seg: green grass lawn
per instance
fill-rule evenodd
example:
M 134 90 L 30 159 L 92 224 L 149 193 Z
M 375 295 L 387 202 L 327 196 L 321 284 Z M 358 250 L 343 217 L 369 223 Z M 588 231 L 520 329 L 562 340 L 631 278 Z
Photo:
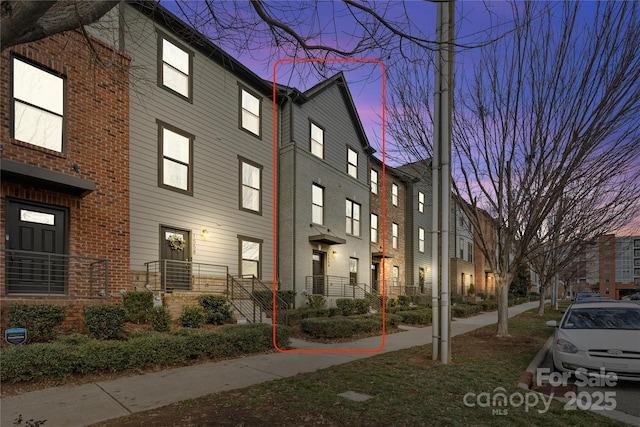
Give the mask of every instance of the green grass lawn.
M 511 338 L 498 339 L 494 337 L 495 324 L 452 339 L 452 363 L 445 365 L 432 361 L 430 345 L 379 355 L 311 373 L 180 403 L 100 424 L 104 426 L 126 426 L 147 425 L 144 420 L 153 420 L 158 425 L 202 426 L 206 425 L 243 426 L 261 425 L 278 426 L 319 425 L 348 426 L 569 426 L 624 425 L 594 413 L 581 410 L 565 410 L 562 402 L 552 401 L 548 410 L 539 395 L 517 387 L 521 375 L 552 332 L 544 321 L 560 319 L 560 311 L 549 311 L 542 317 L 530 312 L 511 319 L 509 323 Z M 515 403 L 504 407 L 479 407 L 477 397 L 491 401 L 497 392 L 503 393 Z M 338 395 L 346 390 L 373 396 L 363 403 L 352 401 Z M 529 399 L 530 407 L 516 406 L 522 399 Z

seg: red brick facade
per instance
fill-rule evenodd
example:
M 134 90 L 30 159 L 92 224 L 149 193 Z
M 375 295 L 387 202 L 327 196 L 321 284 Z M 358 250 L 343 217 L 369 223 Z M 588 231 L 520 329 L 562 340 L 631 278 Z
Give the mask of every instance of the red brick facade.
M 130 239 L 129 220 L 129 57 L 92 38 L 91 46 L 80 31 L 70 31 L 35 42 L 16 46 L 2 52 L 0 65 L 1 75 L 1 159 L 32 166 L 95 182 L 95 190 L 82 197 L 62 190 L 44 189 L 36 182 L 29 184 L 20 179 L 2 178 L 0 208 L 0 236 L 6 236 L 6 199 L 36 202 L 68 209 L 67 254 L 108 259 L 109 301 L 119 300 L 119 289 L 129 289 Z M 62 153 L 12 139 L 12 54 L 63 75 L 65 83 L 64 118 L 64 143 Z M 81 308 L 87 301 L 31 297 L 16 298 L 6 294 L 5 280 L 3 276 L 0 297 L 2 306 L 2 327 L 6 327 L 6 307 L 15 301 L 54 302 Z M 77 316 L 71 306 L 68 310 L 70 324 Z M 0 268 L 2 277 L 5 269 L 4 262 Z M 104 300 L 91 300 L 98 304 Z

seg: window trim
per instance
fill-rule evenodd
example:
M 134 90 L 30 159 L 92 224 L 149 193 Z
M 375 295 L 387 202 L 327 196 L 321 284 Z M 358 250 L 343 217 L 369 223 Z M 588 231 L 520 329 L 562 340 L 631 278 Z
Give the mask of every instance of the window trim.
M 319 158 L 325 160 L 325 151 L 326 129 L 313 120 L 309 120 L 309 153 L 313 155 L 314 157 Z M 321 144 L 322 148 L 322 154 L 323 155 L 319 156 L 313 152 L 313 140 L 311 136 L 312 135 L 312 131 L 313 125 L 322 131 L 323 139 Z
M 194 148 L 195 136 L 167 123 L 157 119 L 156 122 L 158 126 L 158 186 L 169 190 L 193 196 L 194 156 L 193 152 Z M 164 158 L 163 143 L 163 129 L 165 129 L 180 135 L 189 139 L 189 158 L 187 184 L 187 191 L 164 183 L 164 166 L 163 162 Z
M 174 38 L 159 30 L 156 30 L 157 38 L 157 85 L 161 88 L 193 104 L 193 62 L 194 54 L 192 50 L 185 47 L 185 45 Z M 188 96 L 185 95 L 165 85 L 164 80 L 163 64 L 165 63 L 163 56 L 163 40 L 166 40 L 173 45 L 185 52 L 188 56 L 189 65 L 188 84 Z
M 263 254 L 263 239 L 255 238 L 243 235 L 237 235 L 238 241 L 238 273 L 241 275 L 245 274 L 242 270 L 243 257 L 242 244 L 245 240 L 247 242 L 258 243 L 259 247 L 258 260 L 258 274 L 257 278 L 262 280 Z
M 357 150 L 349 146 L 347 146 L 347 160 L 347 175 L 348 175 L 355 179 L 358 179 L 358 172 L 359 154 Z M 353 165 L 350 161 L 350 155 L 353 151 L 356 157 L 356 163 L 354 164 Z M 355 175 L 354 175 L 350 173 L 350 168 L 353 166 L 355 169 Z
M 346 218 L 350 222 L 351 226 L 351 232 L 348 232 L 345 228 L 345 233 L 350 236 L 361 237 L 362 231 L 361 233 L 362 213 L 362 205 L 352 200 L 347 198 L 346 201 L 346 205 L 351 204 L 351 217 L 345 214 Z M 353 213 L 354 211 L 354 206 L 358 206 L 360 219 L 356 220 L 354 217 Z M 355 232 L 354 234 L 356 222 L 357 221 L 357 235 Z
M 324 194 L 325 188 L 317 183 L 313 182 L 312 184 L 311 203 L 312 207 L 311 208 L 311 223 L 314 224 L 320 225 L 324 225 L 325 221 L 325 216 L 324 205 L 325 199 Z M 317 187 L 321 190 L 322 198 L 322 205 L 317 205 L 314 201 L 313 194 L 313 187 Z M 321 217 L 322 223 L 320 223 L 314 222 L 313 207 L 315 206 L 319 206 L 321 209 L 322 219 Z
M 399 202 L 399 189 L 397 184 L 396 183 L 392 183 L 392 189 L 391 193 L 392 201 L 392 205 L 397 207 Z
M 378 215 L 374 213 L 370 213 L 370 239 L 371 243 L 378 243 L 379 239 L 378 222 Z M 374 223 L 373 219 L 375 216 L 375 229 L 374 227 Z M 373 237 L 375 232 L 375 240 Z
M 398 223 L 393 222 L 392 225 L 392 248 L 394 249 L 398 249 L 399 245 L 399 227 Z
M 424 253 L 425 251 L 425 232 L 424 228 L 420 227 L 419 228 L 419 237 L 418 235 L 419 246 L 418 248 L 419 252 Z
M 370 174 L 370 189 L 372 194 L 378 194 L 378 182 L 379 174 L 377 170 L 372 168 L 371 167 Z M 371 178 L 373 178 L 373 174 L 375 174 L 375 181 Z
M 67 111 L 67 76 L 63 73 L 57 71 L 17 54 L 12 52 L 10 58 L 11 63 L 10 68 L 10 80 L 9 84 L 10 98 L 10 137 L 20 143 L 28 144 L 28 146 L 49 152 L 54 153 L 59 156 L 64 154 L 67 143 L 66 139 L 67 119 L 68 112 Z M 62 83 L 62 120 L 60 140 L 60 151 L 42 146 L 28 141 L 24 141 L 15 137 L 15 123 L 16 119 L 15 112 L 15 103 L 20 98 L 16 98 L 14 89 L 15 81 L 15 60 L 18 60 L 28 65 L 61 79 Z M 58 116 L 58 114 L 33 104 L 20 100 L 22 104 L 34 107 L 42 111 Z
M 425 199 L 425 193 L 424 193 L 420 191 L 418 193 L 418 210 L 420 213 L 424 213 Z
M 262 138 L 263 113 L 262 105 L 263 97 L 258 95 L 258 93 L 250 89 L 246 86 L 238 82 L 238 114 L 239 118 L 238 125 L 241 130 L 261 140 Z M 243 91 L 257 99 L 259 104 L 258 109 L 258 132 L 257 134 L 243 126 L 243 112 L 244 110 L 242 101 Z
M 239 210 L 247 212 L 258 215 L 262 215 L 262 210 L 263 202 L 262 204 L 263 194 L 263 166 L 257 163 L 245 158 L 241 156 L 238 156 L 239 174 L 238 172 L 239 193 L 238 191 L 239 201 Z M 244 186 L 243 181 L 243 164 L 246 164 L 255 167 L 259 170 L 259 186 L 258 190 L 259 194 L 259 200 L 258 202 L 259 206 L 258 210 L 254 210 L 243 206 L 243 190 Z

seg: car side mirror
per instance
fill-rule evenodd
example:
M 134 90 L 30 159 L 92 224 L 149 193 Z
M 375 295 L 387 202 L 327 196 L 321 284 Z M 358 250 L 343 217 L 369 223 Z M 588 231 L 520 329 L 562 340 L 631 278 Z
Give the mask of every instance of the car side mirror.
M 546 322 L 546 326 L 549 327 L 555 328 L 559 326 L 558 325 L 556 321 L 554 320 L 552 321 L 548 321 Z

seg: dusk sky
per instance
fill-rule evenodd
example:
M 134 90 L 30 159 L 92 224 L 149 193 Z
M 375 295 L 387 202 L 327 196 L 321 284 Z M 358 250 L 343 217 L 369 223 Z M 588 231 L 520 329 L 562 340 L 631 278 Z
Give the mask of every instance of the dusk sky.
M 382 88 L 381 67 L 375 62 L 360 64 L 356 67 L 346 63 L 331 63 L 330 69 L 318 72 L 316 64 L 297 62 L 293 68 L 290 63 L 280 63 L 277 68 L 276 82 L 306 90 L 339 71 L 344 73 L 370 143 L 380 158 L 382 131 L 381 121 L 382 105 Z M 456 2 L 455 18 L 456 26 L 456 42 L 464 47 L 457 48 L 455 58 L 456 86 L 465 77 L 470 77 L 478 58 L 477 46 L 513 29 L 510 3 L 501 1 L 490 2 L 470 1 Z M 182 10 L 172 1 L 161 0 L 161 4 L 182 18 L 187 14 L 195 22 L 200 22 L 196 29 L 210 36 L 210 39 L 262 78 L 272 81 L 274 66 L 279 60 L 289 60 L 296 57 L 285 50 L 274 46 L 262 21 L 231 36 L 214 34 L 214 30 L 199 19 L 195 19 L 193 10 L 203 6 L 204 2 L 181 2 Z M 295 11 L 296 31 L 302 34 L 314 34 L 313 43 L 351 48 L 358 35 L 354 17 L 345 11 L 344 4 L 339 2 L 323 2 L 313 3 L 295 2 L 286 4 L 290 14 L 291 3 L 299 8 Z M 406 20 L 406 31 L 435 41 L 436 15 L 436 4 L 428 1 L 374 3 L 378 6 L 386 5 L 389 19 Z M 396 73 L 405 73 L 409 64 L 371 49 L 364 55 L 354 55 L 355 58 L 381 60 L 385 67 L 387 80 Z M 221 7 L 227 9 L 243 18 L 256 16 L 248 3 L 222 3 Z M 581 17 L 585 23 L 592 18 L 595 2 L 585 2 Z M 630 232 L 638 234 L 640 226 L 637 219 Z M 386 136 L 387 148 L 394 143 L 387 131 Z M 425 56 L 425 50 L 415 49 L 416 56 Z M 389 102 L 391 87 L 387 84 L 387 102 Z M 276 9 L 273 16 L 284 11 Z M 330 53 L 327 58 L 338 57 Z M 434 71 L 428 70 L 428 76 L 432 75 Z M 282 15 L 289 20 L 291 15 Z M 559 4 L 552 7 L 560 8 Z

